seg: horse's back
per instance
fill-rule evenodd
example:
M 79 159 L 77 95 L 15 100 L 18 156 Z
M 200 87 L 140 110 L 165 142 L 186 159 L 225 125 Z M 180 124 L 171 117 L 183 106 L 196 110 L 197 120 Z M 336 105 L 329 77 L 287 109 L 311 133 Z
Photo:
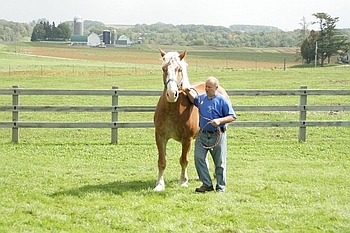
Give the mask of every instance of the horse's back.
M 192 84 L 192 88 L 194 88 L 196 90 L 198 94 L 201 94 L 205 93 L 205 82 L 197 82 Z M 223 95 L 228 99 L 230 103 L 232 103 L 229 96 L 228 95 L 226 91 L 223 87 L 219 86 L 218 88 L 218 92 Z

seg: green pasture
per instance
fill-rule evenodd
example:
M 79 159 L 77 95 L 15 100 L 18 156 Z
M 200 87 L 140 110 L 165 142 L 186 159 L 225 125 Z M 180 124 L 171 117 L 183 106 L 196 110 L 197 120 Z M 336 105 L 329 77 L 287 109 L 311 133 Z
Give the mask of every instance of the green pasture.
M 222 194 L 211 193 L 197 194 L 193 190 L 201 185 L 196 179 L 192 149 L 188 171 L 190 179 L 189 188 L 178 187 L 180 174 L 179 155 L 179 144 L 173 140 L 169 141 L 167 151 L 167 167 L 165 173 L 166 191 L 157 193 L 153 191 L 157 177 L 157 150 L 154 139 L 154 129 L 119 129 L 119 144 L 110 144 L 110 129 L 20 129 L 20 143 L 11 143 L 11 129 L 0 129 L 0 232 L 213 232 L 350 232 L 350 127 L 307 127 L 307 140 L 303 143 L 298 143 L 298 128 L 242 128 L 230 127 L 228 131 L 228 151 L 227 192 Z M 39 57 L 10 53 L 8 45 L 0 45 L 0 88 L 10 88 L 15 84 L 23 88 L 84 89 L 108 89 L 117 85 L 120 89 L 141 90 L 162 90 L 159 52 L 152 50 L 146 50 L 147 57 L 154 53 L 154 58 L 159 64 L 123 63 Z M 192 82 L 202 81 L 211 75 L 217 77 L 225 89 L 296 89 L 305 84 L 310 89 L 350 89 L 350 66 L 335 66 L 322 68 L 254 69 L 232 69 L 205 67 L 197 69 L 189 62 L 188 73 Z M 20 105 L 111 105 L 111 97 L 49 96 L 20 96 Z M 20 113 L 20 121 L 110 121 L 111 113 Z M 233 105 L 299 105 L 299 96 L 282 96 L 278 97 L 232 97 Z M 298 120 L 298 112 L 237 112 L 239 121 Z M 349 105 L 350 96 L 310 96 L 307 103 L 315 105 Z M 350 112 L 309 112 L 307 120 L 350 120 Z M 158 97 L 120 97 L 119 105 L 156 105 Z M 119 121 L 152 121 L 153 113 L 119 113 Z M 35 66 L 52 67 L 49 73 L 31 72 L 31 67 Z M 0 105 L 11 105 L 12 97 L 0 95 Z M 0 112 L 0 121 L 12 121 L 11 112 Z M 8 72 L 8 66 L 19 66 L 28 67 L 22 72 Z M 101 67 L 106 67 L 114 72 L 106 72 Z M 63 71 L 59 67 L 72 67 Z M 217 57 L 224 56 L 215 51 Z

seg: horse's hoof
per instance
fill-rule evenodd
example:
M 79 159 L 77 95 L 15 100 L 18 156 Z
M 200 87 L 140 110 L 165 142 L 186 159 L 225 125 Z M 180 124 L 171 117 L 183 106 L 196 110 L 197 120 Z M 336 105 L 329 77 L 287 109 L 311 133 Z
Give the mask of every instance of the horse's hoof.
M 165 189 L 165 187 L 161 185 L 158 185 L 152 190 L 158 192 L 166 190 Z
M 182 187 L 188 188 L 188 183 L 180 183 L 178 184 Z

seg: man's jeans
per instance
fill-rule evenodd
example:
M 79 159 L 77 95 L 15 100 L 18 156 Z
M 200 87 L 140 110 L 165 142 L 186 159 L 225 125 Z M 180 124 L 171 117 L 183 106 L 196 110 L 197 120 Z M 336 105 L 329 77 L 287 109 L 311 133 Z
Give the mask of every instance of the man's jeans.
M 209 151 L 212 156 L 215 166 L 215 173 L 217 181 L 216 190 L 225 190 L 226 182 L 226 165 L 227 147 L 227 143 L 226 132 L 222 132 L 220 140 L 217 145 L 212 149 L 214 150 L 207 149 L 202 146 L 209 147 L 215 144 L 218 136 L 219 138 L 218 132 L 215 131 L 209 134 L 205 131 L 200 131 L 198 137 L 195 142 L 194 157 L 195 165 L 199 178 L 202 182 L 204 186 L 212 186 L 213 184 L 210 175 L 207 162 L 206 163 L 207 152 Z

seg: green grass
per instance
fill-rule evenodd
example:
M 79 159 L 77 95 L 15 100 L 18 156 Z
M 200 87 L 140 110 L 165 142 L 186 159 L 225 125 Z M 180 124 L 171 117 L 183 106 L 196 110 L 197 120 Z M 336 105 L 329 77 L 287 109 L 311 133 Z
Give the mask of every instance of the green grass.
M 345 127 L 307 127 L 307 142 L 298 143 L 298 128 L 232 128 L 228 130 L 228 151 L 227 192 L 223 194 L 210 193 L 197 195 L 193 190 L 199 186 L 191 152 L 189 171 L 190 182 L 188 189 L 177 186 L 180 176 L 179 153 L 179 144 L 172 140 L 168 143 L 167 167 L 165 173 L 166 191 L 158 193 L 152 191 L 157 178 L 157 150 L 154 139 L 154 129 L 119 129 L 119 144 L 110 145 L 110 129 L 20 129 L 20 143 L 11 143 L 11 129 L 0 129 L 0 232 L 342 232 L 349 232 L 350 226 L 350 174 L 350 129 Z M 247 69 L 196 69 L 189 65 L 189 74 L 191 81 L 201 81 L 210 75 L 217 76 L 225 89 L 296 89 L 305 84 L 311 89 L 350 89 L 349 70 L 346 66 L 320 69 L 255 70 Z M 6 71 L 0 74 L 0 88 L 10 88 L 13 84 L 26 88 L 87 89 L 108 89 L 115 85 L 122 89 L 145 89 L 160 90 L 162 86 L 160 72 L 152 65 L 145 65 L 147 72 L 134 74 L 134 65 L 118 64 L 114 66 L 128 68 L 131 73 L 113 76 L 101 74 L 67 75 L 58 71 L 51 75 L 37 75 L 25 74 L 9 76 Z M 90 97 L 20 96 L 20 104 L 28 105 L 111 105 L 110 97 Z M 45 121 L 109 121 L 111 116 L 107 113 L 86 114 L 78 113 L 21 113 L 20 120 Z M 290 105 L 299 104 L 299 97 L 232 97 L 234 105 Z M 298 114 L 289 112 L 271 113 L 238 112 L 239 120 L 298 120 Z M 46 62 L 47 66 L 66 65 L 70 62 L 61 59 L 17 58 L 0 54 L 0 58 L 9 65 L 17 63 L 24 65 Z M 309 103 L 320 105 L 349 105 L 349 96 L 313 96 L 308 98 Z M 349 120 L 349 112 L 339 112 L 332 114 L 325 112 L 313 112 L 308 115 L 308 119 L 319 120 Z M 156 105 L 157 98 L 120 97 L 120 105 Z M 152 121 L 152 113 L 120 113 L 120 121 Z M 69 61 L 74 65 L 94 71 L 95 62 Z M 0 105 L 10 105 L 12 100 L 10 96 L 0 96 Z M 12 121 L 10 112 L 0 112 L 0 121 Z
M 21 232 L 25 231 L 44 232 L 85 232 L 200 232 L 204 231 L 217 232 L 326 232 L 346 232 L 349 228 L 349 174 L 349 139 L 343 138 L 334 137 L 322 139 L 329 132 L 319 134 L 305 143 L 299 143 L 286 137 L 276 138 L 272 129 L 264 135 L 250 135 L 243 129 L 229 130 L 228 191 L 222 195 L 211 193 L 200 195 L 194 193 L 193 189 L 201 184 L 194 179 L 196 176 L 192 160 L 189 167 L 190 185 L 187 190 L 177 186 L 179 176 L 178 153 L 177 144 L 173 141 L 169 142 L 168 155 L 168 166 L 166 172 L 166 192 L 156 193 L 152 191 L 156 178 L 156 148 L 153 142 L 153 130 L 121 130 L 121 142 L 117 145 L 109 145 L 101 132 L 82 131 L 66 133 L 56 131 L 57 136 L 69 137 L 69 141 L 53 137 L 55 132 L 46 132 L 47 138 L 37 137 L 29 142 L 24 142 L 19 144 L 1 143 L 1 194 L 1 210 L 0 218 L 3 224 L 0 228 L 3 232 Z M 91 140 L 87 140 L 85 134 L 89 134 Z

